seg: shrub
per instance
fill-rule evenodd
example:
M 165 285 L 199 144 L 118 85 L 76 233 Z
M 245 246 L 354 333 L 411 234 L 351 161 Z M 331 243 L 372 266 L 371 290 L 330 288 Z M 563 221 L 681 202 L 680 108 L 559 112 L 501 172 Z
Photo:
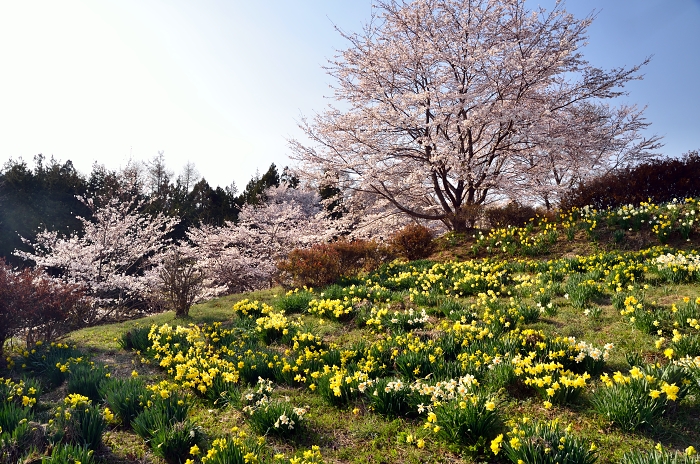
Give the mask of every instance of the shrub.
M 654 160 L 632 167 L 612 172 L 604 176 L 592 179 L 567 192 L 563 197 L 560 205 L 562 210 L 568 210 L 574 207 L 581 208 L 588 205 L 599 210 L 629 204 L 637 204 L 649 201 L 656 203 L 670 202 L 675 198 L 679 199 L 700 196 L 700 184 L 696 181 L 700 176 L 700 155 L 697 150 L 685 154 L 680 158 L 667 158 Z
M 389 241 L 389 245 L 392 250 L 399 255 L 411 261 L 427 258 L 432 252 L 434 248 L 433 232 L 426 227 L 418 224 L 412 224 L 405 227 L 390 237 Z
M 537 211 L 533 207 L 520 204 L 514 201 L 510 201 L 507 205 L 499 207 L 490 207 L 485 209 L 485 218 L 490 228 L 522 227 L 531 219 L 536 217 Z
M 190 308 L 197 299 L 201 297 L 205 284 L 205 274 L 198 266 L 194 259 L 183 256 L 176 248 L 166 256 L 155 274 L 155 292 L 154 297 L 157 303 L 161 304 L 166 308 L 175 312 L 176 317 L 180 318 L 188 316 Z
M 38 341 L 49 342 L 72 327 L 76 316 L 75 309 L 84 298 L 84 292 L 81 286 L 66 284 L 52 278 L 40 270 L 25 269 L 18 272 L 14 271 L 2 261 L 0 265 L 0 356 L 6 340 L 21 333 L 24 335 L 28 346 Z
M 308 249 L 298 249 L 292 250 L 286 259 L 279 262 L 277 266 L 281 272 L 280 279 L 284 284 L 299 287 L 322 287 L 332 284 L 342 277 L 349 277 L 361 272 L 371 272 L 377 268 L 390 257 L 389 249 L 374 241 L 360 240 L 348 241 L 343 239 L 329 244 L 317 244 Z
M 281 278 L 284 283 L 300 287 L 304 286 L 315 287 L 330 285 L 339 279 L 340 275 L 340 255 L 330 244 L 322 244 L 320 245 L 315 245 L 309 249 L 298 249 L 292 250 L 286 259 L 279 262 L 277 266 L 281 273 Z
M 363 271 L 370 272 L 376 269 L 390 258 L 390 253 L 388 247 L 384 246 L 373 240 L 339 240 L 331 244 L 332 249 L 338 254 L 339 260 L 339 271 L 341 276 L 348 277 Z

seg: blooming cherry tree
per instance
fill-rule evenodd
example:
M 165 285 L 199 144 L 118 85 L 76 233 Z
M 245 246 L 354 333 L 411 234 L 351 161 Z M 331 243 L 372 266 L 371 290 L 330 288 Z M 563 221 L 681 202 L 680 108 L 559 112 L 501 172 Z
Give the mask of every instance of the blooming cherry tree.
M 558 5 L 552 10 L 527 11 L 524 0 L 377 0 L 377 13 L 360 34 L 339 32 L 351 43 L 326 69 L 337 81 L 335 97 L 347 110 L 331 107 L 311 120 L 303 119 L 300 125 L 311 142 L 290 141 L 294 155 L 302 164 L 299 172 L 320 183 L 332 172 L 342 181 L 341 189 L 367 193 L 391 204 L 394 210 L 422 220 L 442 221 L 450 230 L 468 229 L 474 206 L 539 188 L 537 196 L 549 198 L 569 183 L 621 163 L 631 163 L 649 156 L 658 139 L 641 139 L 639 131 L 645 127 L 641 111 L 633 107 L 610 108 L 602 103 L 622 94 L 623 85 L 638 77 L 639 66 L 605 71 L 592 66 L 580 54 L 592 16 L 577 20 Z
M 102 307 L 125 308 L 145 294 L 147 287 L 144 271 L 148 269 L 156 256 L 162 253 L 168 243 L 167 235 L 180 220 L 159 213 L 153 217 L 140 212 L 145 203 L 134 195 L 125 195 L 126 190 L 119 195 L 94 199 L 81 199 L 92 212 L 92 220 L 80 217 L 82 231 L 73 233 L 66 237 L 60 236 L 57 232 L 45 230 L 39 233 L 34 242 L 29 243 L 33 249 L 29 252 L 15 251 L 16 255 L 33 262 L 39 267 L 60 275 L 64 281 L 85 286 L 89 295 Z
M 242 291 L 270 286 L 276 270 L 276 262 L 294 248 L 305 247 L 327 238 L 333 231 L 326 219 L 317 193 L 310 190 L 289 188 L 283 185 L 265 190 L 265 201 L 258 205 L 245 205 L 240 212 L 238 223 L 228 222 L 222 227 L 203 225 L 187 232 L 190 244 L 183 246 L 183 254 L 195 258 L 210 280 L 212 286 L 232 292 Z

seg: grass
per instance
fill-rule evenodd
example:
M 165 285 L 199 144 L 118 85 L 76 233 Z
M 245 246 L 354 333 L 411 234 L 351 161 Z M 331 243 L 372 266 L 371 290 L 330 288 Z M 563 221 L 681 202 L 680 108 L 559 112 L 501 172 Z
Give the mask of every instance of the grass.
M 435 354 L 435 346 L 449 335 L 457 337 L 456 355 L 446 361 L 463 363 L 464 372 L 473 372 L 480 383 L 478 388 L 489 389 L 488 369 L 467 358 L 497 352 L 506 359 L 509 354 L 488 343 L 505 339 L 515 325 L 523 332 L 517 342 L 528 346 L 524 353 L 558 337 L 574 337 L 598 347 L 611 342 L 615 344 L 604 370 L 611 376 L 617 371 L 628 373 L 630 353 L 646 363 L 669 363 L 664 353 L 673 328 L 670 317 L 662 322 L 666 343 L 656 347 L 660 335 L 639 330 L 611 304 L 614 290 L 608 287 L 591 301 L 576 307 L 563 295 L 573 271 L 566 271 L 554 282 L 537 281 L 555 265 L 560 266 L 577 253 L 592 259 L 605 251 L 622 252 L 644 248 L 655 239 L 648 231 L 629 232 L 613 241 L 614 230 L 602 229 L 593 243 L 583 229 L 576 232 L 572 241 L 563 233 L 538 258 L 511 257 L 510 252 L 486 251 L 485 245 L 474 253 L 475 238 L 453 236 L 441 242 L 433 260 L 488 258 L 492 264 L 503 259 L 511 279 L 506 284 L 492 286 L 493 295 L 446 295 L 448 278 L 423 263 L 414 269 L 411 287 L 422 293 L 421 306 L 409 300 L 409 292 L 389 291 L 391 303 L 354 299 L 354 318 L 342 323 L 305 313 L 288 315 L 290 335 L 267 346 L 257 339 L 254 320 L 246 324 L 230 310 L 235 302 L 245 298 L 275 305 L 285 293 L 281 288 L 224 297 L 194 306 L 186 319 L 175 319 L 173 313 L 164 313 L 137 320 L 81 329 L 70 334 L 65 340 L 87 354 L 90 360 L 108 365 L 113 375 L 128 376 L 133 370 L 151 385 L 166 380 L 172 385 L 175 376 L 159 366 L 166 357 L 179 349 L 163 338 L 163 352 L 138 354 L 121 350 L 118 341 L 123 333 L 138 326 L 195 326 L 204 331 L 195 338 L 204 341 L 201 349 L 217 344 L 214 339 L 237 327 L 252 327 L 250 332 L 237 332 L 235 340 L 248 338 L 241 350 L 232 344 L 234 363 L 249 363 L 254 350 L 293 363 L 304 350 L 293 350 L 292 332 L 309 332 L 323 340 L 324 350 L 338 350 L 338 368 L 345 378 L 367 369 L 373 377 L 399 378 L 397 353 Z M 472 446 L 445 441 L 434 431 L 427 412 L 416 417 L 383 417 L 372 410 L 370 401 L 362 394 L 353 394 L 347 403 L 334 407 L 314 391 L 313 372 L 323 370 L 320 353 L 300 362 L 299 376 L 305 380 L 278 381 L 272 397 L 306 409 L 307 433 L 297 437 L 266 436 L 259 457 L 264 462 L 289 462 L 290 458 L 306 459 L 304 453 L 317 446 L 325 463 L 439 463 L 509 462 L 489 452 L 489 439 Z M 497 398 L 498 410 L 505 422 L 527 417 L 534 421 L 557 421 L 586 443 L 595 443 L 599 463 L 618 463 L 624 454 L 633 450 L 652 450 L 657 443 L 680 452 L 700 442 L 700 391 L 693 391 L 682 400 L 669 403 L 665 413 L 654 426 L 626 433 L 593 410 L 592 398 L 603 385 L 597 377 L 590 379 L 578 400 L 551 407 L 521 380 L 507 380 L 504 387 L 487 390 Z M 195 385 L 183 387 L 195 397 L 189 420 L 203 429 L 209 441 L 243 431 L 254 439 L 258 438 L 249 426 L 248 414 L 234 404 L 221 408 L 202 398 Z M 165 463 L 126 425 L 112 427 L 103 437 L 104 447 L 96 453 L 97 461 L 106 464 L 129 463 Z M 666 314 L 685 297 L 692 299 L 700 296 L 698 280 L 677 284 L 665 282 L 648 268 L 634 283 L 634 293 Z M 541 313 L 535 322 L 524 324 L 509 312 L 508 293 L 519 296 L 521 304 L 534 306 L 540 298 L 539 286 L 551 293 L 552 311 Z M 394 311 L 425 308 L 431 316 L 424 326 L 407 333 L 391 323 Z M 460 323 L 467 327 L 475 312 L 479 331 L 487 327 L 493 336 L 475 337 L 467 332 L 455 332 L 455 320 L 446 319 L 439 309 L 447 300 L 466 318 Z M 36 404 L 37 421 L 44 424 L 65 395 L 65 385 L 45 393 Z M 388 308 L 386 315 L 379 311 L 366 316 L 380 321 L 373 325 L 359 324 L 359 307 Z M 690 242 L 671 237 L 672 246 L 688 250 L 700 244 L 695 235 Z M 210 354 L 199 358 L 196 370 L 203 373 L 214 357 Z M 606 268 L 601 264 L 581 264 L 600 268 L 599 282 L 606 283 Z M 378 275 L 363 276 L 374 284 L 390 285 Z M 359 366 L 372 354 L 377 361 L 373 368 Z M 411 264 L 401 264 L 386 273 L 411 270 Z M 587 316 L 584 312 L 592 307 L 601 309 L 596 318 Z M 428 364 L 436 367 L 448 355 L 432 358 Z M 359 347 L 364 350 L 353 358 L 349 351 Z M 242 385 L 243 393 L 252 391 L 254 385 Z M 493 434 L 508 432 L 505 426 Z M 20 376 L 21 370 L 7 373 Z M 345 290 L 334 288 L 334 294 Z M 546 348 L 540 356 L 546 358 Z
M 116 323 L 84 328 L 68 334 L 66 341 L 89 351 L 100 352 L 114 352 L 120 349 L 118 340 L 123 333 L 135 327 L 143 327 L 152 325 L 173 324 L 185 325 L 190 324 L 211 324 L 218 321 L 224 321 L 231 318 L 231 306 L 236 302 L 246 298 L 268 303 L 272 302 L 276 296 L 284 293 L 280 286 L 272 289 L 226 296 L 207 301 L 193 306 L 187 318 L 176 318 L 174 312 L 170 311 L 138 319 Z

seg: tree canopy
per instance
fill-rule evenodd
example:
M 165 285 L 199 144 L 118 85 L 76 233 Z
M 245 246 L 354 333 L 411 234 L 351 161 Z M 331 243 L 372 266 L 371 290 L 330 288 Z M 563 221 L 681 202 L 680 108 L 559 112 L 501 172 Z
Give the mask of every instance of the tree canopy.
M 590 65 L 581 54 L 593 16 L 577 20 L 558 4 L 553 10 L 528 11 L 523 0 L 450 0 L 378 1 L 376 13 L 360 33 L 339 32 L 350 44 L 325 69 L 336 79 L 335 96 L 345 109 L 331 107 L 311 120 L 303 119 L 300 124 L 311 142 L 290 141 L 295 158 L 303 163 L 299 172 L 321 184 L 329 173 L 336 173 L 342 189 L 362 193 L 363 202 L 368 196 L 417 219 L 442 221 L 450 230 L 468 229 L 474 207 L 499 198 L 526 198 L 549 206 L 561 192 L 583 178 L 650 158 L 659 145 L 657 137 L 642 138 L 640 131 L 648 126 L 641 110 L 634 106 L 611 107 L 606 101 L 622 95 L 625 83 L 640 78 L 638 71 L 648 60 L 634 67 L 603 70 Z

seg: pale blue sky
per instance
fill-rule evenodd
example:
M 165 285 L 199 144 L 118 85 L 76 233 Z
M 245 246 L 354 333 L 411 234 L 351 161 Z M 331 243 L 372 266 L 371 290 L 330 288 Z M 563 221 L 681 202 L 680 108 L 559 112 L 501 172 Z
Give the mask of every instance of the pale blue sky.
M 212 185 L 228 185 L 234 180 L 241 189 L 258 168 L 262 173 L 274 161 L 280 168 L 290 163 L 286 138 L 302 136 L 295 123 L 302 114 L 311 116 L 329 103 L 331 80 L 320 67 L 340 48 L 347 46 L 332 25 L 349 31 L 358 30 L 371 12 L 371 0 L 288 0 L 246 1 L 108 0 L 22 1 L 0 0 L 0 162 L 20 156 L 29 161 L 38 153 L 64 160 L 71 159 L 79 170 L 88 173 L 94 160 L 114 169 L 124 165 L 130 157 L 137 160 L 149 159 L 164 149 L 167 165 L 177 173 L 189 159 Z M 633 65 L 654 54 L 643 81 L 631 83 L 627 101 L 649 106 L 646 113 L 653 132 L 664 136 L 664 154 L 675 155 L 700 147 L 700 0 L 568 0 L 565 8 L 581 18 L 595 9 L 600 11 L 589 31 L 590 43 L 583 52 L 592 64 L 605 68 Z M 528 1 L 531 6 L 552 7 L 554 0 Z

